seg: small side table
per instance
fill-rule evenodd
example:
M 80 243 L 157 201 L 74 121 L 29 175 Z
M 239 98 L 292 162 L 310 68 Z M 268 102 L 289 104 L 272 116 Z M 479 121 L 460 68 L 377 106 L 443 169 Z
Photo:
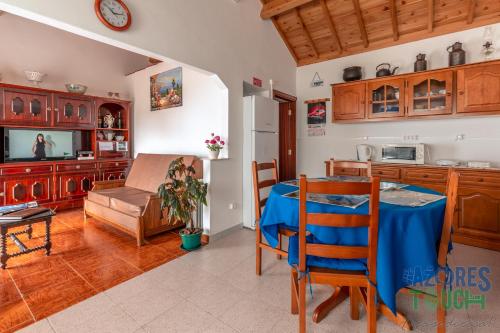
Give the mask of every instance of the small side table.
M 40 217 L 34 217 L 13 221 L 0 221 L 0 269 L 7 269 L 7 259 L 36 251 L 45 249 L 47 257 L 50 255 L 52 245 L 50 231 L 53 213 L 49 212 L 48 214 Z M 37 246 L 32 248 L 27 247 L 17 236 L 23 234 L 27 234 L 29 240 L 32 238 L 32 224 L 45 223 L 45 240 L 44 245 Z M 14 253 L 7 253 L 7 237 L 11 238 L 19 249 L 19 251 Z M 11 228 L 18 227 L 21 226 L 25 226 L 25 230 L 10 233 L 7 231 Z

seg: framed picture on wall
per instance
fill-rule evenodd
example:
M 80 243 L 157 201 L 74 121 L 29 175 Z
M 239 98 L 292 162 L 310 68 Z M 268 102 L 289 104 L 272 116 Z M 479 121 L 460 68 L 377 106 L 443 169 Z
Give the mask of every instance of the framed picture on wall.
M 169 108 L 181 106 L 183 102 L 182 95 L 182 67 L 179 67 L 151 76 L 150 81 L 151 112 Z

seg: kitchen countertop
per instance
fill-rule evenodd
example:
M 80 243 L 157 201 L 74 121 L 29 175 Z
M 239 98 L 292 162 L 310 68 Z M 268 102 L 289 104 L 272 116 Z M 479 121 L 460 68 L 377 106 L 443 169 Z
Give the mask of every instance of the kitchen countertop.
M 407 167 L 430 168 L 434 168 L 447 169 L 451 166 L 443 166 L 435 164 L 417 164 L 395 163 L 382 162 L 376 161 L 372 161 L 372 166 L 376 166 L 397 167 Z M 451 168 L 459 170 L 468 171 L 475 171 L 496 172 L 500 172 L 500 168 L 496 167 L 484 168 L 480 168 L 468 167 L 464 165 L 460 165 L 456 166 L 452 166 Z M 359 162 L 359 160 L 343 160 L 346 161 L 355 161 Z M 329 163 L 329 161 L 325 161 L 325 163 Z

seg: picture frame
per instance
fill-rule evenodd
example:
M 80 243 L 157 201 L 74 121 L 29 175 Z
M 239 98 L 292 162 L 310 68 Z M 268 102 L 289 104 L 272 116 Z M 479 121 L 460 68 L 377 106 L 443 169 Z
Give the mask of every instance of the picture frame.
M 154 75 L 150 77 L 150 89 L 151 111 L 156 111 L 169 108 L 178 107 L 183 105 L 183 100 L 182 91 L 183 87 L 182 74 L 182 66 Z

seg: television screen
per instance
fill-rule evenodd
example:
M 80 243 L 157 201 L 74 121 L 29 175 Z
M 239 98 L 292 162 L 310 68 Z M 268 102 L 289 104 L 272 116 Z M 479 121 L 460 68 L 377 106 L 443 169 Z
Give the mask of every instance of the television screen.
M 75 141 L 75 131 L 55 130 L 21 129 L 5 129 L 5 161 L 26 161 L 49 160 L 72 159 L 76 158 Z

